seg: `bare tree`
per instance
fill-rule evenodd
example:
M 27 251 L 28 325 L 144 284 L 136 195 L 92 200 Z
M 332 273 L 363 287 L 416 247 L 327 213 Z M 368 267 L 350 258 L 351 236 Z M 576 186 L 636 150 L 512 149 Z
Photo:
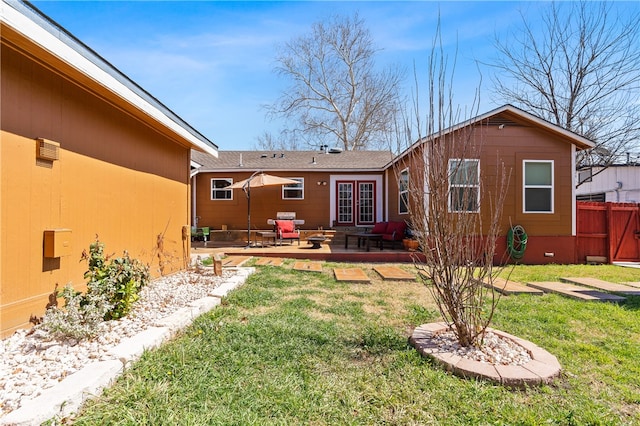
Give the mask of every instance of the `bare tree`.
M 540 28 L 534 26 L 533 21 L 521 13 L 521 26 L 503 41 L 496 39 L 497 57 L 493 65 L 499 73 L 494 77 L 494 89 L 502 99 L 595 142 L 595 148 L 580 154 L 579 166 L 608 165 L 640 143 L 640 42 L 640 33 L 638 3 L 624 3 L 626 10 L 635 8 L 634 12 L 625 16 L 615 13 L 612 4 L 584 1 L 551 3 L 542 15 Z
M 424 261 L 417 257 L 416 263 L 439 308 L 441 314 L 453 331 L 461 346 L 481 346 L 483 336 L 493 317 L 499 298 L 490 286 L 484 286 L 483 282 L 492 283 L 500 268 L 494 267 L 493 261 L 509 176 L 499 158 L 494 171 L 480 163 L 483 144 L 483 123 L 472 122 L 472 117 L 461 120 L 461 110 L 453 107 L 452 84 L 448 78 L 447 61 L 443 53 L 439 29 L 430 58 L 427 73 L 427 117 L 420 118 L 418 100 L 414 101 L 413 124 L 407 118 L 398 128 L 401 140 L 413 146 L 396 166 L 396 172 L 411 217 L 411 227 L 422 248 Z M 419 144 L 414 144 L 413 129 L 417 129 Z M 403 170 L 410 170 L 409 175 L 402 176 Z M 471 110 L 477 113 L 477 104 Z M 427 135 L 420 134 L 423 128 Z
M 276 72 L 283 77 L 291 80 L 291 84 L 274 104 L 267 107 L 269 115 L 291 118 L 292 131 L 303 134 L 313 146 L 323 145 L 338 146 L 345 150 L 361 150 L 369 148 L 381 139 L 380 135 L 388 132 L 398 107 L 398 96 L 402 73 L 394 69 L 377 72 L 374 61 L 376 52 L 371 35 L 357 14 L 353 17 L 334 17 L 326 21 L 314 23 L 309 34 L 294 39 L 283 46 L 277 58 Z
M 271 133 L 266 131 L 255 139 L 252 149 L 257 150 L 265 150 L 269 151 L 278 150 L 297 150 L 300 148 L 301 144 L 299 139 L 292 137 L 292 135 L 285 131 L 283 131 L 276 137 Z

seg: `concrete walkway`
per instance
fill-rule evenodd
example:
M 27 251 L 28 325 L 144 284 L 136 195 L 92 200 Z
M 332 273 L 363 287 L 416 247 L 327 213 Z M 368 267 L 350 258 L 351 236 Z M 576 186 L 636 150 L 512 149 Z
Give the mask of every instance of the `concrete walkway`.
M 362 269 L 358 268 L 334 268 L 334 272 L 336 281 L 348 282 L 359 283 L 370 283 L 370 279 Z
M 490 284 L 486 277 L 482 282 L 482 284 L 487 287 L 493 287 L 497 291 L 505 295 L 519 294 L 523 294 L 542 295 L 544 291 L 523 284 L 518 282 L 502 279 L 504 278 L 495 277 Z
M 579 300 L 589 301 L 610 302 L 621 302 L 627 299 L 623 297 L 567 283 L 559 282 L 529 282 L 527 285 L 540 289 L 546 292 L 551 292 Z
M 593 288 L 611 293 L 621 294 L 627 296 L 640 296 L 640 289 L 628 285 L 615 283 L 589 277 L 570 277 L 566 278 L 562 277 L 561 281 Z

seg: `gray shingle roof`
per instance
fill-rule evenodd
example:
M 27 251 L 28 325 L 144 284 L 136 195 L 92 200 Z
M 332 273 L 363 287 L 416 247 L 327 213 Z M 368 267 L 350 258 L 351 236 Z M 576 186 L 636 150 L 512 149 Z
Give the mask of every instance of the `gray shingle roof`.
M 333 170 L 376 171 L 382 171 L 391 161 L 394 157 L 391 151 L 345 151 L 338 153 L 325 153 L 321 151 L 218 151 L 218 158 L 192 150 L 192 160 L 202 165 L 198 172 L 210 171 L 291 170 L 308 170 L 329 171 Z

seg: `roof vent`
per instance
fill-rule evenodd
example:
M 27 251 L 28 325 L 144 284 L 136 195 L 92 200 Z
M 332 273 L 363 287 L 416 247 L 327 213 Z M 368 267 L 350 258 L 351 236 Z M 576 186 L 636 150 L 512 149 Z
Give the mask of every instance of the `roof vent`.
M 331 147 L 328 152 L 332 154 L 338 154 L 343 152 L 342 148 L 336 147 Z

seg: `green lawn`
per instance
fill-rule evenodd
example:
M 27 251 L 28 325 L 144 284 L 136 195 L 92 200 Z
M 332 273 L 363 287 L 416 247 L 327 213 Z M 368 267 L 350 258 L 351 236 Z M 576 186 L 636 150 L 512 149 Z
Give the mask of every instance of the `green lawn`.
M 450 375 L 416 353 L 406 342 L 414 326 L 440 319 L 427 288 L 416 282 L 385 282 L 374 278 L 371 284 L 345 284 L 334 281 L 331 267 L 346 265 L 325 263 L 323 274 L 293 271 L 289 260 L 283 267 L 262 267 L 216 309 L 203 316 L 174 341 L 153 352 L 149 352 L 98 399 L 88 403 L 74 424 L 145 425 L 420 425 L 431 424 L 456 425 L 597 425 L 640 424 L 640 298 L 631 298 L 626 304 L 586 303 L 554 295 L 502 297 L 492 326 L 536 343 L 558 357 L 564 373 L 553 385 L 517 391 L 485 382 L 466 380 Z M 587 275 L 615 281 L 640 281 L 640 271 L 611 266 L 576 266 L 516 267 L 510 278 L 521 281 L 556 279 L 560 276 Z M 372 277 L 376 276 L 370 265 L 358 265 Z M 400 265 L 412 271 L 412 265 Z

